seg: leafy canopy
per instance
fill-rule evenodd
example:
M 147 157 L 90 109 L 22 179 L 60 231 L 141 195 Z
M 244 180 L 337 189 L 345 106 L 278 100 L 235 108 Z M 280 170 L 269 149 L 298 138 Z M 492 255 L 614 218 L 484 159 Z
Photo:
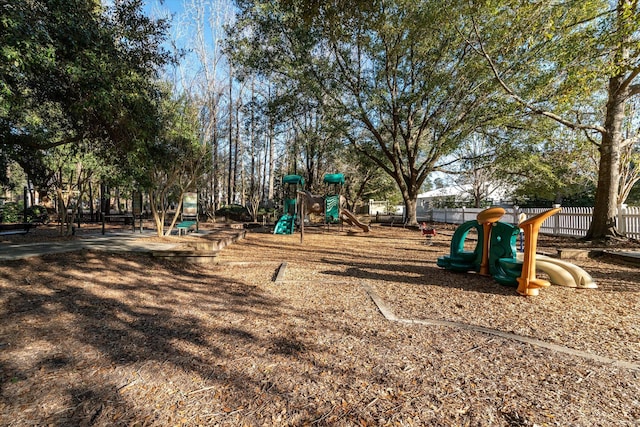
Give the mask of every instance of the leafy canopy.
M 152 82 L 157 70 L 170 59 L 161 46 L 166 28 L 166 22 L 151 20 L 142 14 L 142 0 L 117 0 L 110 8 L 103 8 L 99 0 L 29 0 L 1 3 L 0 9 L 0 149 L 10 151 L 19 146 L 23 149 L 37 150 L 88 139 L 106 144 L 109 151 L 125 149 L 130 140 L 156 132 L 152 100 L 157 94 Z

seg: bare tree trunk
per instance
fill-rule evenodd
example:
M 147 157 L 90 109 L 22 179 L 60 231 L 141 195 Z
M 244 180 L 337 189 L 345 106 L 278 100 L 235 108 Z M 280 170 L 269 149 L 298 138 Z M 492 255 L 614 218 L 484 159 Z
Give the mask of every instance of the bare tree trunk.
M 269 126 L 268 141 L 269 158 L 268 159 L 268 176 L 269 182 L 268 191 L 268 195 L 267 197 L 269 201 L 274 201 L 274 185 L 275 157 L 275 148 L 273 131 L 272 126 Z
M 261 166 L 262 171 L 261 190 L 261 201 L 270 201 L 269 194 L 269 189 L 268 185 L 270 185 L 272 180 L 271 181 L 270 173 L 267 169 L 270 161 L 270 143 L 268 135 L 265 142 L 265 144 Z
M 600 160 L 594 210 L 591 224 L 585 238 L 603 238 L 620 236 L 616 226 L 618 191 L 620 183 L 620 159 L 623 140 L 623 126 L 626 102 L 633 96 L 640 94 L 640 86 L 631 84 L 640 72 L 640 66 L 636 65 L 629 73 L 624 67 L 630 62 L 630 46 L 634 35 L 628 32 L 631 27 L 631 20 L 637 19 L 637 15 L 631 14 L 637 7 L 637 0 L 618 0 L 617 5 L 617 26 L 616 31 L 621 39 L 614 54 L 613 63 L 618 71 L 616 75 L 609 79 L 608 100 L 606 107 L 606 114 L 600 147 Z
M 154 190 L 150 190 L 148 195 L 151 212 L 156 226 L 156 231 L 158 236 L 160 237 L 164 236 L 165 209 L 164 206 L 158 206 L 158 203 L 162 205 L 165 197 L 163 192 L 159 192 Z
M 244 156 L 244 148 L 241 143 L 240 146 L 240 178 L 239 176 L 240 182 L 240 204 L 244 206 L 246 205 L 247 196 L 246 181 L 245 161 Z
M 229 128 L 229 133 L 228 137 L 229 141 L 228 166 L 227 189 L 227 203 L 229 206 L 232 202 L 232 185 L 233 163 L 232 155 L 233 153 L 232 147 L 233 147 L 233 103 L 233 95 L 232 91 L 233 85 L 233 79 L 231 69 L 229 75 L 229 123 L 228 121 Z
M 212 140 L 212 158 L 213 166 L 212 170 L 213 190 L 213 202 L 214 214 L 220 207 L 220 180 L 221 172 L 219 166 L 219 141 L 217 137 L 217 114 L 214 118 L 214 126 Z
M 411 225 L 417 224 L 417 197 L 408 197 L 404 199 L 405 209 L 405 223 Z
M 236 111 L 234 147 L 233 183 L 233 189 L 234 193 L 240 193 L 238 198 L 233 197 L 242 205 L 245 205 L 244 194 L 243 169 L 242 149 L 242 145 L 240 141 L 240 130 L 241 126 L 240 119 L 240 111 L 242 107 L 241 98 L 239 97 L 237 101 Z M 238 169 L 240 166 L 240 172 Z
M 250 157 L 251 155 L 250 172 L 249 185 L 250 199 L 254 201 L 255 195 L 258 191 L 256 184 L 256 145 L 255 122 L 255 115 L 254 106 L 252 105 L 250 117 Z M 252 104 L 255 99 L 255 92 L 254 81 L 252 78 L 251 87 L 251 96 Z
M 271 203 L 274 199 L 274 184 L 275 158 L 274 135 L 273 124 L 270 117 L 268 118 L 269 122 L 267 127 L 268 129 L 267 137 L 268 153 L 268 159 L 265 159 L 265 166 L 266 168 L 268 163 L 268 171 L 266 172 L 265 179 L 268 175 L 268 185 L 267 200 Z M 271 85 L 268 88 L 268 99 L 271 100 Z

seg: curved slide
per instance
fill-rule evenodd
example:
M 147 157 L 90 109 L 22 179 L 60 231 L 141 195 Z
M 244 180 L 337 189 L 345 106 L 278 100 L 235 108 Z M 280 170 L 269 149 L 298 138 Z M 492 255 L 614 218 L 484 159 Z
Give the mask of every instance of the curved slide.
M 341 219 L 351 225 L 353 225 L 357 226 L 363 230 L 365 232 L 369 232 L 370 230 L 369 226 L 360 222 L 351 212 L 345 209 L 341 209 L 340 212 L 341 215 Z
M 549 277 L 551 283 L 562 286 L 577 288 L 586 288 L 593 289 L 598 287 L 589 274 L 581 268 L 571 263 L 559 259 L 537 254 L 536 257 L 536 269 L 546 273 Z M 518 259 L 521 260 L 524 254 L 518 253 Z

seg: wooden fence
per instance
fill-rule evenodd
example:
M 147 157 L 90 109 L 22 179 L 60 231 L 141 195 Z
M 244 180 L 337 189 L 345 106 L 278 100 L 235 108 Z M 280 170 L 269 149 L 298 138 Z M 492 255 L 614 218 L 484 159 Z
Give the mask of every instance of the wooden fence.
M 543 224 L 540 230 L 541 233 L 560 236 L 584 237 L 590 225 L 593 211 L 593 207 L 563 207 L 561 212 L 547 219 Z M 418 212 L 418 221 L 428 221 L 458 224 L 475 219 L 477 214 L 484 209 L 480 208 L 446 208 L 444 209 L 435 209 L 425 212 Z M 640 239 L 640 207 L 629 207 L 624 205 L 619 207 L 616 219 L 619 232 L 629 238 Z M 508 209 L 501 221 L 517 225 L 519 213 L 525 213 L 528 218 L 549 209 L 547 208 L 516 208 Z

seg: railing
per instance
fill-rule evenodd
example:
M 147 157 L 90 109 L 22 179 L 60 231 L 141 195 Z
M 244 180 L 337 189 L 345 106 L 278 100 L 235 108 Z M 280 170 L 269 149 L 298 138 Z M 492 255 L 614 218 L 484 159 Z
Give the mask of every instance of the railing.
M 541 233 L 559 236 L 584 237 L 589 229 L 593 212 L 593 207 L 563 207 L 561 212 L 547 219 L 543 224 L 540 230 Z M 458 224 L 475 219 L 477 215 L 484 208 L 446 208 L 444 209 L 434 209 L 417 213 L 418 221 L 428 221 Z M 620 233 L 630 238 L 640 239 L 640 207 L 631 207 L 623 205 L 618 208 L 618 214 L 616 218 L 617 226 Z M 549 209 L 547 208 L 522 208 L 518 209 L 509 209 L 500 221 L 514 224 L 518 224 L 518 216 L 523 213 L 530 217 Z

